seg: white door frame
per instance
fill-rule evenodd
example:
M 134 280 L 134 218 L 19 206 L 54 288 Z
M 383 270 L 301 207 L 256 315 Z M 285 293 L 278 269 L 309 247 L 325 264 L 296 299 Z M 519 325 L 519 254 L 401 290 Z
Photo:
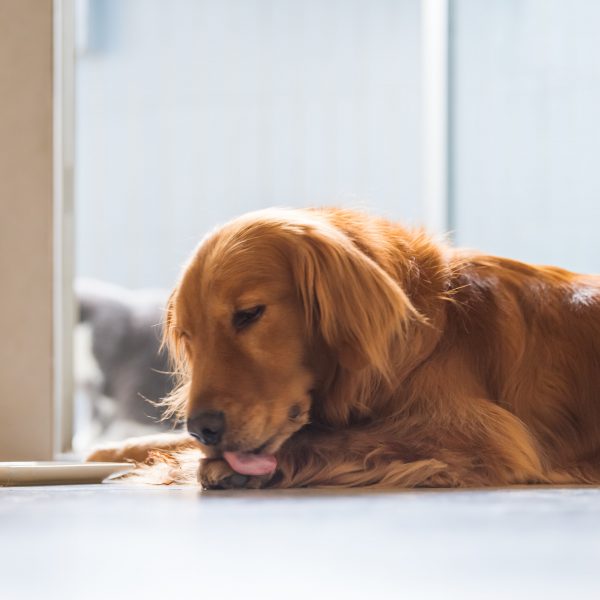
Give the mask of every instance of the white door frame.
M 74 408 L 73 363 L 73 334 L 75 322 L 75 304 L 73 294 L 74 266 L 74 102 L 74 49 L 75 43 L 74 0 L 54 0 L 54 207 L 54 275 L 53 279 L 54 319 L 54 423 L 54 453 L 59 454 L 70 451 L 73 437 Z

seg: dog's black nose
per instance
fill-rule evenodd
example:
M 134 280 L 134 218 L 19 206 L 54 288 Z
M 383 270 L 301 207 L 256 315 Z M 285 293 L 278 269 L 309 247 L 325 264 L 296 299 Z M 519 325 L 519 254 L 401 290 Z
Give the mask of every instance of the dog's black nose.
M 201 411 L 187 420 L 187 429 L 190 434 L 204 445 L 216 445 L 221 441 L 222 435 L 225 429 L 225 420 L 223 412 L 219 411 Z

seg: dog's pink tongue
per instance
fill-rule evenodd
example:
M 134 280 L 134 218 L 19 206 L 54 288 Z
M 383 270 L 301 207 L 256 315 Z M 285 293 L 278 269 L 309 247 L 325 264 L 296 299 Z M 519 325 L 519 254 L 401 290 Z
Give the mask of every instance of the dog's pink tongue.
M 277 462 L 275 456 L 267 454 L 258 454 L 239 452 L 223 452 L 224 458 L 233 470 L 240 474 L 257 476 L 269 474 L 276 470 Z

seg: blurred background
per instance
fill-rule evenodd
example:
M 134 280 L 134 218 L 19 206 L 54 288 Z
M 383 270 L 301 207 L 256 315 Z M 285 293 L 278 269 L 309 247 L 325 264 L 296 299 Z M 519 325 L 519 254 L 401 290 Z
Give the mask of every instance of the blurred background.
M 75 334 L 76 425 L 75 448 L 83 449 L 97 439 L 120 437 L 174 424 L 158 424 L 159 411 L 149 402 L 165 395 L 171 384 L 165 359 L 157 350 L 164 300 L 187 256 L 209 229 L 245 211 L 275 205 L 298 206 L 333 204 L 361 207 L 411 225 L 433 225 L 427 187 L 433 178 L 442 181 L 442 221 L 433 228 L 451 231 L 454 243 L 514 258 L 588 272 L 600 272 L 600 168 L 600 56 L 597 38 L 600 4 L 592 0 L 449 0 L 440 35 L 429 25 L 426 0 L 76 0 L 76 90 L 75 255 L 80 318 Z M 431 101 L 443 111 L 443 173 L 432 172 L 429 143 Z M 424 47 L 442 47 L 444 96 L 428 97 L 431 68 Z

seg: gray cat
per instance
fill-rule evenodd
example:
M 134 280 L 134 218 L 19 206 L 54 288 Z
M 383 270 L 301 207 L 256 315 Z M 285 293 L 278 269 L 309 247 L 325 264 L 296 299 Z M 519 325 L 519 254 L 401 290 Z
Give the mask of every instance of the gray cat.
M 91 394 L 93 419 L 100 422 L 100 427 L 103 431 L 114 421 L 125 421 L 168 428 L 172 423 L 160 421 L 161 409 L 150 402 L 159 400 L 168 394 L 174 384 L 167 373 L 169 369 L 166 353 L 160 350 L 160 342 L 167 292 L 163 290 L 145 290 L 133 291 L 111 284 L 91 279 L 78 279 L 75 286 L 76 298 L 79 309 L 79 323 L 87 324 L 91 330 L 91 351 L 101 374 L 95 393 Z M 103 396 L 112 399 L 113 405 L 108 412 L 102 406 Z

